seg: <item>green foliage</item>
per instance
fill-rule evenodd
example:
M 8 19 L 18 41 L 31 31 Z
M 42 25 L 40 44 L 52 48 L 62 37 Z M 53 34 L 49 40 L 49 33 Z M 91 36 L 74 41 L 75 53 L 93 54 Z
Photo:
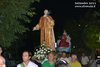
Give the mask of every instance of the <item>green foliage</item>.
M 92 11 L 89 11 L 89 14 L 85 15 L 88 16 L 84 19 L 85 21 L 87 23 L 89 23 L 84 29 L 83 35 L 84 37 L 83 36 L 85 44 L 91 49 L 94 50 L 98 48 L 100 48 L 100 38 L 99 40 L 100 36 L 100 19 L 98 19 L 100 16 L 100 10 L 96 10 Z M 86 21 L 85 19 L 87 18 L 87 19 Z
M 18 36 L 16 35 L 21 34 L 24 32 L 27 32 L 25 31 L 29 29 L 25 28 L 23 24 L 26 23 L 32 22 L 28 19 L 28 17 L 26 16 L 33 17 L 34 13 L 35 14 L 34 10 L 36 10 L 34 8 L 30 8 L 30 5 L 33 4 L 35 3 L 33 2 L 37 2 L 40 0 L 0 0 L 0 45 L 4 46 L 5 47 L 9 47 L 13 41 L 14 42 L 17 38 L 18 40 Z M 21 20 L 20 19 L 24 21 L 22 22 L 18 21 Z
M 84 31 L 84 41 L 87 46 L 93 50 L 97 49 L 95 48 L 100 48 L 100 42 L 97 41 L 99 41 L 100 31 L 100 26 L 95 25 L 91 25 L 87 27 Z

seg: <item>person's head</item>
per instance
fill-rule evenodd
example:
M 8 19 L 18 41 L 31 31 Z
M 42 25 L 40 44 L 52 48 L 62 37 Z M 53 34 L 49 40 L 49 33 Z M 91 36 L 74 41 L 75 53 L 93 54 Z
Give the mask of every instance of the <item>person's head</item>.
M 72 62 L 73 62 L 77 61 L 77 55 L 76 54 L 72 54 L 71 58 Z
M 0 56 L 0 67 L 5 67 L 5 61 L 4 57 Z
M 56 62 L 54 67 L 69 67 L 67 62 L 65 61 L 58 61 Z
M 82 56 L 85 56 L 85 53 L 82 53 Z
M 24 62 L 26 62 L 30 60 L 32 54 L 28 51 L 24 51 L 22 54 L 23 63 Z
M 48 15 L 49 13 L 49 12 L 46 8 L 44 11 L 44 15 Z
M 3 51 L 2 52 L 2 47 L 0 45 L 0 55 L 1 55 Z
M 49 52 L 47 55 L 48 61 L 54 61 L 55 59 L 55 52 L 53 51 Z
M 65 58 L 66 58 L 66 52 L 64 50 L 62 53 L 62 57 Z

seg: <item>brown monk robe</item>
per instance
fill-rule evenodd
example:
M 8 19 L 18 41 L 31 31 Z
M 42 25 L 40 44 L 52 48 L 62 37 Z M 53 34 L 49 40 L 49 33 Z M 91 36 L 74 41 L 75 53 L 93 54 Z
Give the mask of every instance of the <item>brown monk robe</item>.
M 35 30 L 39 30 L 40 28 L 41 32 L 41 35 L 40 33 L 41 37 L 40 40 L 41 38 L 41 43 L 42 45 L 45 41 L 45 45 L 50 48 L 54 50 L 55 50 L 55 40 L 53 28 L 54 26 L 54 21 L 52 17 L 50 16 L 42 16 L 40 19 L 39 23 L 36 25 Z

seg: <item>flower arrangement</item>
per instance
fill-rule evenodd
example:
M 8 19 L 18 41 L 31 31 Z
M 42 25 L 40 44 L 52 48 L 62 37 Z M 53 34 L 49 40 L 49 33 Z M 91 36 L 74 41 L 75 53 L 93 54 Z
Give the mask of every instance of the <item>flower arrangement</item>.
M 38 60 L 38 61 L 42 62 L 46 57 L 47 53 L 52 52 L 50 51 L 54 51 L 52 49 L 45 46 L 45 44 L 43 44 L 38 48 L 40 49 L 36 49 L 34 53 L 34 56 L 32 56 Z

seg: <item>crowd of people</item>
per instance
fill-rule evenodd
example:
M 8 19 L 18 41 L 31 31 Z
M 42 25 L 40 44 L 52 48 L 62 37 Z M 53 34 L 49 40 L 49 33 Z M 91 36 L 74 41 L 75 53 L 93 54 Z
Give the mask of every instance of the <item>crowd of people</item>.
M 45 60 L 42 62 L 37 61 L 36 59 L 32 58 L 33 57 L 31 52 L 27 51 L 23 51 L 22 56 L 22 62 L 19 64 L 17 64 L 17 67 L 92 67 L 89 65 L 91 62 L 91 61 L 89 57 L 90 56 L 86 56 L 85 53 L 81 53 L 83 54 L 81 56 L 77 56 L 77 54 L 73 54 L 75 53 L 71 54 L 70 54 L 64 51 L 62 52 L 58 52 L 52 51 L 48 53 L 47 54 L 46 60 Z M 8 67 L 6 63 L 6 61 L 5 57 L 2 56 L 2 52 L 3 52 L 2 48 L 0 46 L 0 67 Z
M 89 62 L 89 58 L 87 56 L 86 57 L 84 53 L 82 54 L 80 62 L 79 59 L 76 54 L 72 54 L 71 56 L 67 55 L 65 51 L 63 52 L 61 52 L 61 57 L 60 54 L 59 54 L 54 51 L 50 51 L 52 52 L 47 53 L 47 61 L 46 59 L 43 63 L 37 62 L 39 61 L 35 62 L 33 61 L 37 61 L 35 59 L 31 59 L 31 55 L 30 52 L 26 51 L 25 50 L 22 54 L 22 58 L 23 62 L 17 65 L 17 67 L 90 67 L 88 66 Z

